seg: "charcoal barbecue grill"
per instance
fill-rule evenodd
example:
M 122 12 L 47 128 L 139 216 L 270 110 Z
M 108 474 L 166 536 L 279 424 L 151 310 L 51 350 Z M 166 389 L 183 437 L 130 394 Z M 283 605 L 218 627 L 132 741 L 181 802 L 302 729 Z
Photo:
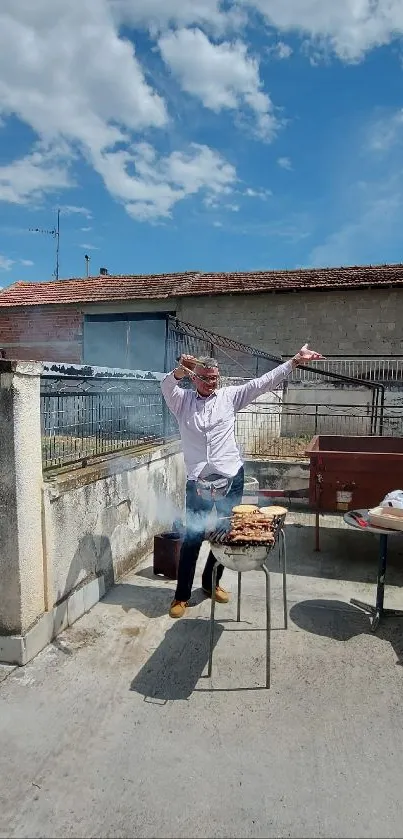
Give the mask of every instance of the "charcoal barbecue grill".
M 209 542 L 211 550 L 216 560 L 213 571 L 212 591 L 210 621 L 210 644 L 209 653 L 208 676 L 211 677 L 214 640 L 215 594 L 217 580 L 217 572 L 219 564 L 237 572 L 238 576 L 237 607 L 237 622 L 241 621 L 241 576 L 244 571 L 260 570 L 264 572 L 266 580 L 266 688 L 270 688 L 270 644 L 271 622 L 270 585 L 270 573 L 266 563 L 269 554 L 278 544 L 279 554 L 279 564 L 282 568 L 284 628 L 288 628 L 286 575 L 286 541 L 284 529 L 284 523 L 285 515 L 274 517 L 272 524 L 272 531 L 269 538 L 256 540 L 246 538 L 233 540 L 230 536 L 231 522 L 229 518 L 219 520 L 215 529 L 206 534 L 206 538 Z

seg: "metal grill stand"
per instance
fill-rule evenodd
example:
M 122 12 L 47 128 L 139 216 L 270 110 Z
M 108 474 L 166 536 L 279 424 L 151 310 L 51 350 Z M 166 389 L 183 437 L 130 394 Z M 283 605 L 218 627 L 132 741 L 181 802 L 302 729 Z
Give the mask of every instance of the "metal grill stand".
M 270 688 L 270 669 L 271 658 L 270 651 L 271 629 L 271 597 L 270 572 L 266 564 L 267 558 L 274 546 L 267 546 L 267 555 L 261 562 L 260 567 L 265 575 L 266 581 L 266 688 Z M 284 617 L 284 628 L 288 629 L 287 590 L 287 569 L 286 536 L 282 526 L 278 531 L 277 538 L 279 549 L 279 565 L 282 569 L 283 609 Z M 218 564 L 226 564 L 221 559 L 216 561 L 213 571 L 210 623 L 210 638 L 208 672 L 208 677 L 212 676 L 212 664 L 214 644 L 215 594 L 217 582 L 217 576 Z M 237 622 L 241 621 L 241 581 L 243 571 L 238 571 L 238 578 L 237 605 Z M 214 544 L 211 544 L 212 549 L 214 552 Z

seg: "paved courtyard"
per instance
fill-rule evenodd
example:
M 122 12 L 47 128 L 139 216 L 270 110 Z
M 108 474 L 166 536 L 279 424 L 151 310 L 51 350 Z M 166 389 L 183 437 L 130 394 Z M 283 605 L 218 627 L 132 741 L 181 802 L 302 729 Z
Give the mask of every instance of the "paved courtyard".
M 167 615 L 174 584 L 153 576 L 151 556 L 110 591 L 105 599 L 23 669 L 0 668 L 0 832 L 0 837 L 399 837 L 403 835 L 403 623 L 396 618 L 386 618 L 375 636 L 369 630 L 368 617 L 349 604 L 351 596 L 374 602 L 377 555 L 377 537 L 348 530 L 336 515 L 323 517 L 321 554 L 314 553 L 313 515 L 291 512 L 287 518 L 289 630 L 283 631 L 280 575 L 276 555 L 272 553 L 272 688 L 264 690 L 264 575 L 259 571 L 243 575 L 242 623 L 235 624 L 236 603 L 217 607 L 216 641 L 212 681 L 207 676 L 209 602 L 196 587 L 193 606 L 182 621 L 172 622 Z M 403 608 L 403 535 L 391 538 L 386 605 Z M 224 580 L 235 593 L 237 575 L 226 571 Z

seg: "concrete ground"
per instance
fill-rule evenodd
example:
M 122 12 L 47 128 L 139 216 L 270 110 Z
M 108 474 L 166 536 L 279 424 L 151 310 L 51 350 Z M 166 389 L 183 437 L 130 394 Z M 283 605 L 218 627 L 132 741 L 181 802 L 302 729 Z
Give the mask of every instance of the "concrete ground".
M 352 595 L 373 602 L 377 555 L 377 538 L 347 529 L 336 516 L 322 519 L 322 554 L 313 553 L 313 519 L 306 513 L 289 513 L 287 525 L 290 627 L 285 632 L 282 623 L 281 584 L 276 555 L 271 554 L 273 619 L 271 690 L 264 690 L 264 578 L 261 572 L 243 574 L 242 624 L 235 624 L 235 603 L 217 607 L 216 641 L 212 681 L 206 677 L 209 604 L 196 587 L 193 606 L 182 621 L 172 622 L 167 615 L 174 583 L 153 576 L 151 558 L 112 589 L 105 599 L 23 669 L 3 669 L 0 691 L 0 837 L 399 837 L 403 835 L 403 626 L 397 618 L 386 618 L 375 636 L 369 630 L 368 617 L 348 604 Z M 403 608 L 403 537 L 391 538 L 386 602 Z M 227 570 L 223 580 L 235 592 L 236 576 Z

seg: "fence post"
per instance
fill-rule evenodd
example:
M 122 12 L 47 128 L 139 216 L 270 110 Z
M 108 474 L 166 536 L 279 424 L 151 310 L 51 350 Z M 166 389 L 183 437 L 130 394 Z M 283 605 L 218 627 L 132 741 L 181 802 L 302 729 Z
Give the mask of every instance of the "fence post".
M 5 640 L 2 636 L 23 635 L 45 611 L 43 544 L 42 539 L 42 471 L 40 393 L 40 376 L 43 365 L 33 362 L 0 360 L 0 590 L 0 660 L 10 660 L 3 657 Z
M 316 404 L 315 407 L 315 419 L 314 430 L 314 434 L 317 435 L 318 423 L 318 404 Z

